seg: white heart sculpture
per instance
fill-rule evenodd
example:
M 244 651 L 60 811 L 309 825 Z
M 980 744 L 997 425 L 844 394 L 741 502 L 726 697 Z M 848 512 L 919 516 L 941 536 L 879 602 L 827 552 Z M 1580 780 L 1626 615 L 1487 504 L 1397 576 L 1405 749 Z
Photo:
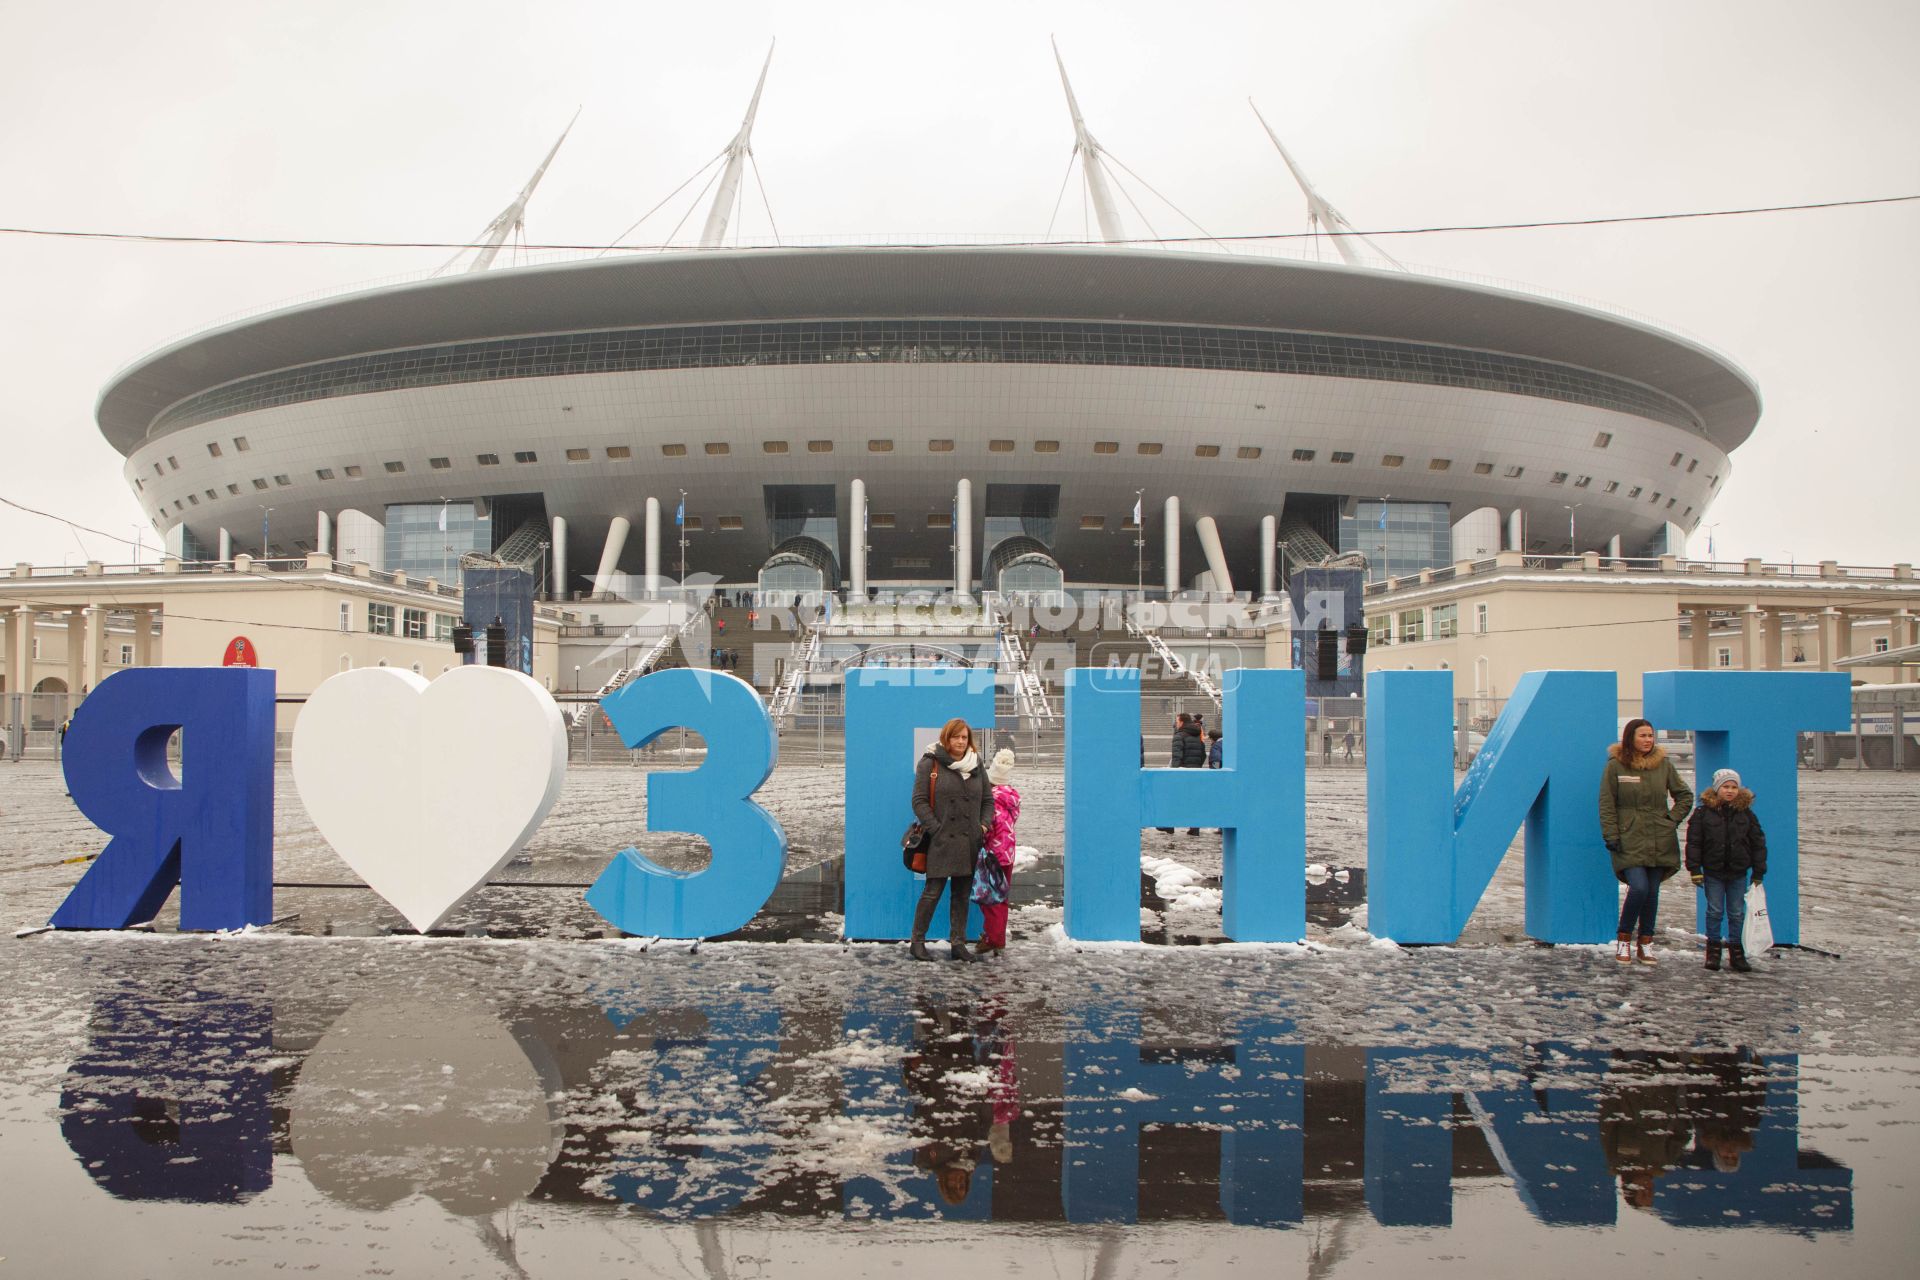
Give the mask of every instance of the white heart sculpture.
M 539 826 L 562 792 L 567 757 L 566 728 L 558 707 L 538 683 L 517 671 L 476 665 L 456 668 L 433 681 L 393 668 L 363 668 L 331 676 L 310 695 L 297 720 L 292 747 L 292 770 L 301 799 L 317 828 L 348 866 L 421 932 L 432 929 L 512 858 Z

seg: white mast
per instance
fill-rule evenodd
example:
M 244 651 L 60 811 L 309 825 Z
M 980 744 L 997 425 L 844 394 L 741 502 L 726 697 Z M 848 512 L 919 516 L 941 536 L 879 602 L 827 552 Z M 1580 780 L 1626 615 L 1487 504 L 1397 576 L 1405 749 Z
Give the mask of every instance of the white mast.
M 701 233 L 699 244 L 703 247 L 717 247 L 723 242 L 746 162 L 751 155 L 751 135 L 773 50 L 771 43 L 768 54 L 741 127 L 726 149 L 726 163 Z
M 482 246 L 468 270 L 472 272 L 483 271 L 490 266 L 509 235 L 523 228 L 525 210 L 532 194 L 569 133 L 580 112 L 577 108 L 574 116 L 516 198 L 475 238 Z
M 1271 127 L 1249 98 L 1249 104 L 1284 161 L 1307 201 L 1310 225 L 1316 232 L 1324 225 L 1338 254 L 1349 265 L 1359 266 L 1366 265 L 1354 251 L 1351 242 L 1357 240 L 1375 255 L 1401 270 L 1407 270 L 1403 265 L 1355 229 L 1348 219 L 1318 193 L 1296 163 Z
M 1070 111 L 1075 134 L 1075 153 L 1081 157 L 1089 196 L 1102 239 L 1109 242 L 1125 240 L 1125 233 L 1108 187 L 1101 147 L 1086 128 L 1055 40 L 1053 48 Z

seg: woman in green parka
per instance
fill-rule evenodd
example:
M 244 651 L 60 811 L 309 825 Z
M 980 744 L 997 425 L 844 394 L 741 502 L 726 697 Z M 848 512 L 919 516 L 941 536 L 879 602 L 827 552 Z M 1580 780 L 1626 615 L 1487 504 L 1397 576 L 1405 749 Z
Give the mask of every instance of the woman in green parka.
M 1611 746 L 1600 789 L 1599 810 L 1602 833 L 1616 876 L 1628 887 L 1617 931 L 1616 958 L 1620 963 L 1634 963 L 1637 934 L 1639 964 L 1657 963 L 1649 949 L 1653 941 L 1660 884 L 1679 870 L 1682 862 L 1677 830 L 1692 809 L 1693 793 L 1655 740 L 1655 730 L 1648 720 L 1636 718 L 1626 724 L 1620 742 Z

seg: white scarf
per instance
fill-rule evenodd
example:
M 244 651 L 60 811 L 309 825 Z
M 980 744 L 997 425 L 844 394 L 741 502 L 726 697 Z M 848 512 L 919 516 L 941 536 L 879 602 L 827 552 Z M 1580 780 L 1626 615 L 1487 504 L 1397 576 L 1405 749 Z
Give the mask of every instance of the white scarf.
M 978 754 L 970 748 L 964 757 L 951 761 L 948 767 L 959 774 L 963 778 L 969 778 L 979 764 Z

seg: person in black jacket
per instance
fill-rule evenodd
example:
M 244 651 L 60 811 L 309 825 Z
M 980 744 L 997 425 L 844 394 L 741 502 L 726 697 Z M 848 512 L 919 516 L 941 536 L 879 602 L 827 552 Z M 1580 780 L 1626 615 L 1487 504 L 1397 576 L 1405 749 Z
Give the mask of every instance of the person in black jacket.
M 1195 718 L 1187 723 L 1174 737 L 1172 747 L 1172 768 L 1203 769 L 1207 767 L 1208 747 L 1203 734 L 1201 723 Z M 1199 827 L 1189 827 L 1187 835 L 1201 835 Z
M 1180 763 L 1182 739 L 1191 721 L 1190 714 L 1181 712 L 1176 715 L 1175 727 L 1169 742 L 1169 755 L 1167 767 L 1172 768 L 1182 767 Z M 1169 826 L 1156 828 L 1161 832 L 1170 835 L 1174 833 L 1174 828 Z M 1144 767 L 1144 746 L 1142 763 Z
M 966 927 L 976 858 L 995 817 L 993 797 L 966 721 L 956 718 L 944 725 L 938 741 L 928 747 L 917 765 L 911 801 L 915 818 L 931 834 L 927 848 L 926 882 L 915 910 L 909 953 L 916 960 L 932 960 L 925 947 L 925 937 L 942 891 L 949 893 L 950 958 L 964 962 L 978 959 L 966 948 Z
M 1745 917 L 1745 895 L 1749 871 L 1754 885 L 1761 883 L 1766 872 L 1766 841 L 1761 825 L 1752 809 L 1753 793 L 1742 786 L 1737 772 L 1728 768 L 1717 771 L 1689 822 L 1686 839 L 1685 864 L 1694 884 L 1704 886 L 1706 898 L 1706 969 L 1718 971 L 1721 960 L 1721 931 L 1723 918 L 1728 931 L 1729 966 L 1736 972 L 1750 972 L 1741 940 Z

